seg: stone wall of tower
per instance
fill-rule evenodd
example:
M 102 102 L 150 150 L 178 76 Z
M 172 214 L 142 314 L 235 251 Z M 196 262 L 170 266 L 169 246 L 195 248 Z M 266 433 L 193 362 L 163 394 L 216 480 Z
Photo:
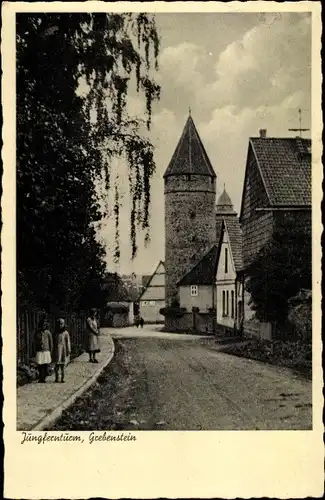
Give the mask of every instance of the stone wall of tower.
M 176 175 L 165 178 L 165 283 L 166 303 L 170 304 L 172 299 L 178 292 L 177 283 L 205 254 L 215 242 L 216 236 L 215 208 L 216 186 L 215 178 L 198 175 Z

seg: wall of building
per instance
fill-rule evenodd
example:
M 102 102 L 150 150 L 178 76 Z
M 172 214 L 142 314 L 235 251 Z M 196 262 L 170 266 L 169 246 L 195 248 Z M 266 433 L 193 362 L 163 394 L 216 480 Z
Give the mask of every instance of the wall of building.
M 165 260 L 166 282 L 166 300 L 169 304 L 173 296 L 178 295 L 177 283 L 205 254 L 215 242 L 215 209 L 216 181 L 212 177 L 191 175 L 190 180 L 187 175 L 182 176 L 173 176 L 165 178 Z
M 231 252 L 228 233 L 225 229 L 223 235 L 216 275 L 216 298 L 217 320 L 218 324 L 232 328 L 236 325 L 238 297 L 236 297 L 236 273 Z M 225 299 L 227 303 L 227 291 L 228 293 L 228 307 L 223 308 L 223 295 L 225 292 Z M 227 268 L 226 265 L 226 249 L 227 251 Z M 233 310 L 232 307 L 232 292 L 233 294 Z
M 250 150 L 246 175 L 246 182 L 243 203 L 243 210 L 241 216 L 241 221 L 243 244 L 243 260 L 244 266 L 249 265 L 260 250 L 271 237 L 273 230 L 273 216 L 271 211 L 263 212 L 256 211 L 256 208 L 268 207 L 269 203 L 261 177 L 254 156 Z
M 177 332 L 193 334 L 194 333 L 205 335 L 209 334 L 213 334 L 214 324 L 214 318 L 212 313 L 198 313 L 194 314 L 191 312 L 186 312 L 183 316 L 178 318 L 170 317 L 165 317 L 165 330 L 171 332 Z
M 133 303 L 129 303 L 128 308 L 129 306 L 128 317 L 128 321 L 131 326 L 134 322 L 134 303 L 132 302 Z
M 213 306 L 213 296 L 212 285 L 208 286 L 209 285 L 198 285 L 198 296 L 191 296 L 191 285 L 186 286 L 181 286 L 179 289 L 180 306 L 185 307 L 188 311 L 192 311 L 192 307 L 198 307 L 202 311 L 206 311 Z
M 224 231 L 223 236 L 217 270 L 216 277 L 217 283 L 220 282 L 220 283 L 226 280 L 228 281 L 230 280 L 235 281 L 236 277 L 236 273 L 233 262 L 229 241 L 229 237 L 227 231 Z M 227 257 L 228 263 L 227 272 L 226 269 L 226 263 L 225 250 L 227 250 L 228 258 Z
M 165 300 L 160 300 L 152 301 L 140 300 L 140 316 L 144 319 L 145 323 L 157 323 L 155 322 L 164 323 L 164 317 L 159 313 L 160 309 L 165 307 Z
M 235 279 L 230 281 L 225 281 L 221 284 L 217 284 L 217 323 L 226 326 L 233 328 L 235 326 L 236 316 L 236 302 L 235 283 Z M 228 309 L 226 306 L 223 312 L 223 292 L 225 292 L 225 297 L 227 297 L 227 291 L 228 293 Z M 231 292 L 233 292 L 233 312 L 231 305 Z

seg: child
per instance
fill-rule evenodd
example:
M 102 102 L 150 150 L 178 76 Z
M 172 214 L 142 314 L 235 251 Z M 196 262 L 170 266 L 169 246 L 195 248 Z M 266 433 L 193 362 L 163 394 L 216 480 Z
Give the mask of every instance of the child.
M 99 338 L 99 329 L 96 317 L 96 309 L 90 309 L 90 313 L 88 318 L 86 322 L 87 338 L 87 351 L 89 354 L 89 362 L 94 363 L 98 363 L 98 360 L 96 358 L 96 353 L 100 352 Z
M 64 384 L 65 367 L 69 362 L 70 358 L 71 350 L 70 336 L 66 328 L 65 319 L 59 318 L 56 323 L 56 328 L 54 340 L 53 360 L 55 364 L 55 382 L 58 383 L 59 381 L 59 371 L 61 371 L 61 378 L 60 382 Z
M 43 318 L 39 323 L 37 331 L 36 330 L 35 340 L 36 362 L 38 366 L 39 376 L 39 383 L 46 383 L 46 378 L 48 374 L 48 366 L 51 362 L 51 353 L 53 346 L 53 342 L 51 333 L 48 329 L 49 327 L 47 319 Z

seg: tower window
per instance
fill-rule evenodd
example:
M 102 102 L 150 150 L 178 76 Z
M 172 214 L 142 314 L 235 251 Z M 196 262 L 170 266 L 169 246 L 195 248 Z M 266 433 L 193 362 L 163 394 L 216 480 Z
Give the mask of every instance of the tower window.
M 234 318 L 234 292 L 232 289 L 231 294 L 231 318 Z
M 189 173 L 187 176 L 187 180 L 190 181 L 191 181 L 191 176 Z
M 228 250 L 229 249 L 225 248 L 225 273 L 228 273 Z
M 191 285 L 190 289 L 191 293 L 191 296 L 198 296 L 198 286 L 196 285 Z
M 227 289 L 226 294 L 226 316 L 230 315 L 229 314 L 229 292 Z

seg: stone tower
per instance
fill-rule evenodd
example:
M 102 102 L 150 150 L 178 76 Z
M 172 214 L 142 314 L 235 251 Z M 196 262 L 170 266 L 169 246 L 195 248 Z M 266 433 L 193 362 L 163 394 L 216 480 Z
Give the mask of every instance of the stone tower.
M 165 223 L 165 284 L 166 304 L 170 304 L 178 292 L 177 283 L 204 255 L 215 242 L 216 234 L 215 206 L 216 188 L 216 175 L 205 150 L 191 116 L 189 115 L 182 134 L 168 167 L 164 175 Z

